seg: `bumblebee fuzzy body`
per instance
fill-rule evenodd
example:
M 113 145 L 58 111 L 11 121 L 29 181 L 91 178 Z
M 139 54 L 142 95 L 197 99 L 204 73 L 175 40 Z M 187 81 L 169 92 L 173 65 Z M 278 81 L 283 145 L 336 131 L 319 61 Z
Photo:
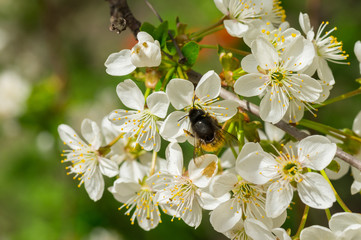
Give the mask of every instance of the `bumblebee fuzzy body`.
M 189 112 L 189 118 L 194 136 L 202 149 L 207 152 L 214 152 L 221 148 L 224 144 L 224 137 L 222 129 L 217 120 L 201 109 L 196 108 L 192 108 Z

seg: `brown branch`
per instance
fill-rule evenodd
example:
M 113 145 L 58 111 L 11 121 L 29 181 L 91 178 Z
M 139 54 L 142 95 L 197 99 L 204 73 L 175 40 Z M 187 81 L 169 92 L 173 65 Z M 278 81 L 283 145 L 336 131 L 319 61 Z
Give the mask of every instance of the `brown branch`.
M 240 107 L 249 112 L 259 117 L 260 115 L 258 106 L 245 100 L 241 100 L 233 93 L 222 88 L 221 91 L 220 96 L 225 99 L 236 101 L 238 103 Z M 284 121 L 280 121 L 274 125 L 286 132 L 298 140 L 301 140 L 306 137 L 310 135 L 306 133 L 301 131 L 295 127 L 289 124 Z M 348 163 L 352 166 L 360 170 L 361 170 L 361 162 L 357 159 L 351 155 L 345 152 L 341 149 L 337 148 L 336 156 Z
M 110 31 L 115 31 L 119 34 L 123 31 L 128 27 L 133 33 L 134 36 L 136 37 L 139 31 L 141 24 L 134 16 L 129 8 L 128 3 L 127 5 L 127 0 L 105 0 L 109 2 L 110 10 L 110 28 L 109 26 Z

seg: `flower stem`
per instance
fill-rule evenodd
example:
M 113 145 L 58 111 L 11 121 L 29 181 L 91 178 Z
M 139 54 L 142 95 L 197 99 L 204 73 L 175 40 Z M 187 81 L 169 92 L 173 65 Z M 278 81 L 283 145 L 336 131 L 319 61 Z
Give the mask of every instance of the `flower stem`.
M 337 201 L 341 207 L 345 212 L 352 212 L 346 205 L 340 197 L 335 189 L 332 184 L 325 172 L 326 171 L 322 170 L 320 172 L 321 174 L 329 184 L 334 192 Z
M 325 209 L 325 211 L 328 221 L 330 220 L 331 216 L 331 214 L 329 209 Z
M 146 88 L 145 95 L 144 93 L 144 97 L 146 100 L 149 95 L 151 91 L 151 88 Z
M 357 89 L 347 93 L 341 95 L 328 100 L 320 104 L 315 105 L 312 107 L 316 108 L 320 108 L 333 103 L 349 98 L 357 95 L 361 94 L 361 87 Z
M 348 138 L 356 141 L 360 143 L 361 143 L 361 138 L 347 134 L 340 130 L 320 123 L 305 119 L 302 119 L 298 124 L 305 127 L 318 131 L 322 133 L 330 135 L 336 138 L 341 140 L 345 140 L 345 138 Z
M 199 35 L 209 31 L 212 30 L 212 29 L 222 25 L 223 24 L 223 20 L 227 17 L 225 16 L 223 17 L 222 17 L 219 21 L 212 25 L 202 30 L 195 32 L 191 34 L 191 38 L 197 37 Z
M 149 176 L 152 176 L 154 174 L 156 165 L 157 156 L 157 152 L 155 151 L 153 151 L 152 158 L 152 160 L 150 172 Z
M 187 78 L 182 69 L 179 65 L 177 68 L 177 72 L 178 76 L 182 79 L 187 79 Z
M 172 77 L 175 71 L 176 71 L 176 67 L 172 67 L 167 73 L 163 81 L 161 88 L 161 90 L 164 90 L 169 81 Z
M 294 238 L 292 239 L 299 239 L 300 234 L 304 227 L 307 219 L 309 210 L 309 206 L 307 205 L 305 205 L 305 207 L 303 215 L 298 229 Z
M 196 35 L 191 37 L 191 40 L 194 40 L 205 37 L 206 36 L 219 31 L 224 29 L 224 26 L 222 25 L 217 27 L 216 27 L 210 30 Z
M 123 138 L 121 137 L 125 134 L 124 133 L 120 133 L 117 137 L 110 142 L 106 147 L 111 147 L 121 138 Z
M 246 56 L 252 53 L 245 51 L 243 51 L 238 49 L 227 47 L 222 47 L 226 50 L 228 50 L 235 53 L 243 56 Z M 201 44 L 199 45 L 201 48 L 218 49 L 218 46 L 214 45 Z

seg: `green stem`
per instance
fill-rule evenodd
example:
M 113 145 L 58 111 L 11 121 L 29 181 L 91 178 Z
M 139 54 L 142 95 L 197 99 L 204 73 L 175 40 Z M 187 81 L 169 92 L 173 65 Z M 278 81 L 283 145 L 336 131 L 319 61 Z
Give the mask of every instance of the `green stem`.
M 252 53 L 245 51 L 243 51 L 238 49 L 227 47 L 222 47 L 226 50 L 228 50 L 235 53 L 243 56 L 246 56 Z M 218 48 L 218 46 L 214 45 L 200 44 L 200 48 L 219 49 Z
M 356 141 L 360 143 L 361 143 L 361 138 L 347 134 L 340 130 L 320 123 L 305 119 L 302 119 L 298 124 L 305 127 L 318 131 L 322 133 L 330 135 L 336 138 L 341 140 L 345 140 L 345 138 L 348 138 Z
M 347 93 L 341 95 L 328 100 L 320 104 L 314 105 L 312 106 L 315 108 L 320 108 L 333 103 L 349 98 L 357 95 L 361 94 L 361 87 L 357 89 Z
M 324 170 L 321 170 L 320 172 L 321 174 L 329 184 L 331 187 L 336 197 L 337 202 L 338 202 L 342 209 L 346 212 L 352 212 L 346 205 L 340 197 L 335 189 L 332 184 Z
M 172 67 L 167 73 L 163 81 L 161 88 L 161 90 L 164 90 L 167 84 L 172 77 L 175 71 L 176 71 L 176 67 Z
M 181 67 L 179 65 L 177 68 L 177 73 L 179 77 L 179 78 L 183 79 L 187 79 L 187 78 L 184 73 Z
M 325 209 L 325 211 L 328 221 L 330 220 L 331 216 L 331 214 L 329 209 Z
M 294 238 L 294 239 L 298 239 L 300 235 L 300 234 L 304 227 L 307 219 L 309 210 L 309 206 L 307 205 L 305 205 L 305 207 L 303 215 L 298 229 Z
M 205 32 L 204 32 L 200 34 L 195 35 L 197 36 L 193 36 L 192 35 L 191 40 L 194 40 L 205 37 L 206 36 L 219 31 L 224 29 L 224 26 L 222 25 Z
M 227 17 L 225 15 L 224 17 L 219 20 L 219 21 L 212 25 L 202 30 L 195 32 L 191 34 L 191 38 L 197 37 L 199 35 L 209 31 L 212 30 L 212 29 L 222 25 L 223 24 L 223 20 Z
M 152 160 L 150 172 L 149 176 L 152 176 L 154 174 L 156 165 L 157 156 L 157 152 L 155 151 L 153 151 Z
M 146 88 L 145 95 L 144 93 L 144 97 L 146 100 L 149 95 L 152 89 L 150 88 Z

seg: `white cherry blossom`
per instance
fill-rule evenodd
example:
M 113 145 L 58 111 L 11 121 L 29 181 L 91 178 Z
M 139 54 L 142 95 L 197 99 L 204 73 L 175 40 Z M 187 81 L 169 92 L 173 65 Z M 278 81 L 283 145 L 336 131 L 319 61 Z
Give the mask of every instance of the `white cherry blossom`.
M 59 125 L 58 130 L 59 135 L 63 142 L 73 150 L 65 150 L 66 154 L 64 154 L 66 158 L 61 162 L 69 162 L 73 164 L 66 168 L 70 170 L 69 174 L 75 173 L 74 179 L 78 178 L 80 182 L 78 186 L 79 187 L 84 183 L 86 191 L 91 199 L 95 201 L 99 200 L 102 196 L 104 189 L 104 180 L 102 174 L 112 178 L 118 174 L 118 164 L 114 161 L 109 159 L 108 153 L 111 149 L 102 148 L 103 137 L 100 129 L 96 123 L 88 119 L 82 121 L 81 131 L 83 136 L 86 141 L 85 143 L 70 126 L 63 124 Z
M 268 217 L 278 217 L 289 205 L 293 196 L 293 191 L 297 189 L 302 202 L 314 208 L 323 209 L 331 207 L 336 198 L 329 184 L 319 173 L 313 172 L 306 172 L 307 167 L 317 171 L 324 169 L 332 160 L 336 152 L 336 144 L 332 143 L 326 137 L 314 135 L 306 138 L 299 142 L 296 152 L 291 145 L 289 149 L 285 148 L 285 152 L 278 152 L 279 156 L 275 156 L 265 152 L 258 143 L 247 143 L 243 148 L 236 162 L 236 171 L 245 179 L 256 184 L 261 184 L 270 183 L 267 192 L 265 209 Z
M 183 142 L 187 139 L 184 130 L 192 132 L 188 115 L 189 110 L 195 107 L 203 110 L 208 113 L 213 117 L 214 117 L 221 123 L 226 121 L 235 115 L 237 111 L 238 104 L 231 100 L 223 100 L 219 101 L 219 97 L 221 86 L 221 80 L 218 75 L 213 71 L 209 71 L 203 75 L 195 89 L 193 85 L 190 81 L 182 79 L 173 79 L 167 84 L 166 93 L 171 103 L 176 110 L 185 110 L 183 111 L 175 111 L 168 115 L 160 130 L 162 136 L 165 140 Z
M 293 28 L 289 28 L 289 22 L 284 22 L 277 28 L 273 26 L 270 22 L 266 22 L 259 20 L 255 20 L 250 24 L 250 28 L 244 37 L 245 42 L 250 48 L 253 41 L 259 38 L 263 38 L 267 40 L 274 46 L 276 50 L 282 51 L 295 40 L 296 37 L 302 35 L 299 31 Z
M 242 59 L 241 65 L 244 70 L 249 73 L 239 78 L 234 85 L 234 89 L 237 94 L 247 97 L 260 95 L 265 93 L 260 104 L 260 116 L 262 120 L 274 123 L 279 122 L 283 117 L 286 121 L 297 122 L 302 118 L 304 113 L 304 107 L 312 108 L 309 103 L 319 99 L 322 88 L 319 82 L 307 75 L 302 73 L 312 62 L 315 52 L 312 44 L 306 42 L 302 36 L 298 36 L 283 52 L 277 51 L 271 43 L 263 38 L 258 39 L 252 42 L 252 54 Z
M 107 73 L 114 76 L 121 76 L 129 74 L 134 71 L 138 67 L 155 67 L 160 65 L 161 61 L 161 51 L 159 42 L 156 40 L 154 40 L 152 36 L 145 32 L 139 32 L 137 35 L 138 42 L 131 50 L 127 49 L 122 50 L 117 53 L 112 53 L 108 58 L 105 63 Z
M 238 37 L 243 37 L 246 32 L 251 28 L 250 24 L 256 19 L 261 19 L 265 21 L 269 21 L 273 24 L 277 25 L 284 21 L 285 15 L 283 8 L 279 4 L 279 2 L 271 0 L 214 0 L 217 7 L 223 14 L 228 16 L 230 18 L 223 21 L 224 25 L 227 31 L 231 36 Z
M 126 210 L 125 214 L 129 216 L 134 209 L 134 211 L 130 219 L 131 223 L 134 224 L 136 218 L 140 227 L 147 231 L 157 227 L 158 224 L 162 222 L 160 216 L 159 206 L 157 202 L 154 197 L 155 196 L 155 192 L 149 179 L 150 178 L 146 179 L 146 175 L 144 171 L 140 179 L 136 180 L 125 177 L 120 177 L 115 181 L 113 186 L 109 187 L 109 191 L 114 195 L 115 199 L 124 204 L 118 210 L 125 208 Z
M 222 202 L 227 200 L 228 195 L 223 196 L 216 198 L 209 194 L 206 190 L 211 180 L 217 172 L 218 166 L 217 164 L 218 160 L 217 156 L 212 154 L 207 154 L 195 159 L 191 160 L 188 166 L 188 171 L 183 174 L 183 155 L 180 146 L 176 143 L 170 143 L 167 148 L 166 152 L 166 156 L 168 163 L 167 171 L 160 171 L 149 178 L 149 182 L 153 181 L 153 186 L 157 191 L 156 198 L 158 203 L 164 206 L 164 211 L 175 218 L 183 219 L 184 222 L 190 226 L 197 228 L 201 222 L 202 218 L 202 208 L 209 210 L 212 210 Z
M 353 239 L 355 240 L 360 239 L 361 233 L 361 215 L 357 213 L 342 212 L 344 213 L 337 213 L 332 216 L 329 222 L 329 228 L 327 228 L 322 226 L 316 225 L 303 229 L 301 233 L 300 238 L 302 240 L 328 239 L 329 240 L 349 240 Z
M 135 83 L 132 80 L 128 79 L 123 82 L 119 83 L 117 87 L 117 92 L 118 96 L 124 105 L 129 108 L 135 110 L 125 110 L 121 109 L 115 110 L 109 115 L 109 120 L 113 123 L 118 126 L 119 131 L 124 132 L 126 137 L 130 138 L 135 136 L 137 144 L 141 145 L 144 150 L 148 151 L 152 150 L 159 151 L 161 142 L 160 140 L 159 129 L 161 123 L 160 119 L 164 118 L 167 113 L 169 102 L 167 95 L 163 92 L 155 92 L 149 95 L 146 100 L 147 106 L 145 108 L 145 102 L 144 95 Z
M 328 65 L 327 61 L 335 63 L 344 64 L 349 64 L 342 61 L 347 59 L 348 55 L 342 50 L 342 42 L 337 41 L 337 38 L 331 35 L 330 34 L 338 28 L 335 27 L 323 35 L 322 34 L 326 27 L 330 23 L 326 22 L 322 22 L 316 34 L 313 29 L 310 23 L 310 20 L 308 14 L 300 13 L 299 18 L 299 22 L 302 29 L 306 36 L 308 41 L 312 42 L 316 51 L 316 55 L 315 56 L 312 64 L 306 72 L 311 75 L 317 70 L 318 77 L 323 80 L 325 80 L 328 84 L 333 85 L 335 82 L 331 69 Z

